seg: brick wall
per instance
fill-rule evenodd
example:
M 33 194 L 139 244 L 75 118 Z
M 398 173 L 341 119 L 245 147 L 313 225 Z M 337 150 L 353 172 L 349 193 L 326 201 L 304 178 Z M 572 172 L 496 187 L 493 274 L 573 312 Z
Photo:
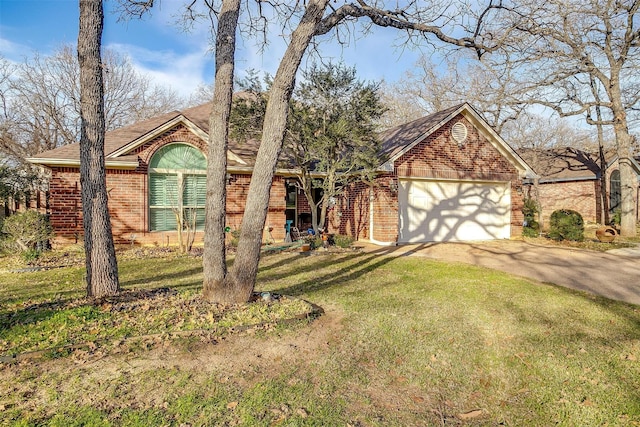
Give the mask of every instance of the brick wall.
M 417 177 L 451 179 L 470 179 L 507 182 L 518 178 L 517 171 L 513 165 L 468 121 L 462 115 L 458 115 L 398 159 L 394 164 L 398 177 Z M 450 137 L 451 127 L 458 122 L 462 122 L 468 130 L 467 138 L 461 147 Z
M 553 211 L 560 209 L 570 209 L 579 212 L 582 216 L 585 222 L 589 222 L 593 223 L 600 222 L 600 185 L 599 180 L 589 180 L 547 183 L 542 183 L 537 186 L 537 196 L 541 206 L 541 211 L 544 229 L 548 229 L 550 217 Z M 531 187 L 530 191 L 535 195 L 536 189 Z
M 178 243 L 176 231 L 148 232 L 148 179 L 147 170 L 149 161 L 155 152 L 164 145 L 174 142 L 187 142 L 204 151 L 206 144 L 185 128 L 181 126 L 147 143 L 135 150 L 139 157 L 139 166 L 134 170 L 107 170 L 107 189 L 109 196 L 109 208 L 114 238 L 117 243 L 128 243 L 133 240 L 137 243 L 165 245 Z M 60 243 L 70 243 L 82 241 L 82 214 L 79 169 L 53 167 L 49 188 L 49 204 L 51 220 L 56 236 L 56 241 Z M 230 182 L 227 187 L 227 224 L 233 229 L 239 228 L 244 214 L 244 204 L 249 187 L 250 175 L 242 174 L 232 174 Z M 284 240 L 285 194 L 283 177 L 275 177 L 272 186 L 270 203 L 267 216 L 266 227 L 273 227 L 272 235 L 275 239 Z M 202 242 L 203 233 L 196 233 L 196 242 Z
M 328 229 L 330 233 L 352 236 L 355 239 L 369 239 L 369 226 L 370 218 L 369 211 L 370 205 L 369 201 L 370 187 L 360 182 L 351 185 L 344 189 L 343 193 L 337 197 L 336 204 L 331 210 L 328 215 Z
M 409 178 L 422 178 L 456 180 L 472 180 L 510 182 L 511 190 L 511 236 L 521 235 L 523 218 L 522 210 L 523 201 L 521 180 L 515 167 L 469 122 L 460 114 L 400 157 L 394 164 L 394 173 L 382 175 L 377 178 L 373 187 L 374 200 L 373 207 L 373 237 L 369 232 L 369 186 L 362 184 L 355 184 L 349 187 L 340 199 L 330 219 L 330 231 L 355 237 L 385 242 L 396 242 L 398 238 L 399 212 L 397 191 L 398 185 L 398 177 Z M 463 122 L 468 130 L 467 138 L 461 147 L 450 136 L 450 128 L 459 121 Z
M 82 216 L 79 169 L 75 168 L 52 168 L 51 177 L 49 184 L 49 197 L 50 219 L 57 240 L 77 242 L 78 236 L 82 234 Z
M 375 185 L 373 189 L 374 200 L 373 205 L 373 235 L 368 238 L 382 242 L 396 242 L 398 239 L 398 226 L 399 222 L 398 199 L 397 195 L 398 183 L 397 179 L 391 174 L 378 177 L 375 181 Z

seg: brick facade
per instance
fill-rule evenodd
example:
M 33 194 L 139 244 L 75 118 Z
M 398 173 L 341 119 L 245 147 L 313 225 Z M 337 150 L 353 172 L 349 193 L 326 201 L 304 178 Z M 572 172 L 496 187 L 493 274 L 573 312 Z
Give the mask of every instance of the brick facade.
M 399 157 L 393 164 L 393 171 L 379 175 L 371 186 L 358 182 L 345 189 L 328 212 L 329 232 L 380 242 L 396 243 L 398 239 L 400 208 L 398 204 L 399 179 L 422 178 L 427 179 L 511 183 L 511 217 L 512 235 L 519 234 L 522 224 L 522 188 L 517 169 L 464 115 L 460 114 Z M 168 143 L 188 143 L 206 153 L 206 143 L 185 127 L 180 125 L 127 153 L 137 155 L 139 164 L 135 170 L 108 169 L 107 174 L 107 186 L 109 194 L 109 206 L 114 237 L 117 242 L 131 242 L 163 245 L 177 243 L 176 232 L 149 232 L 148 165 L 154 153 Z M 82 213 L 78 168 L 52 167 L 49 200 L 52 224 L 58 241 L 82 241 Z M 265 226 L 265 237 L 284 240 L 286 211 L 286 178 L 275 175 L 271 189 L 271 196 Z M 251 175 L 246 173 L 232 173 L 227 188 L 227 225 L 234 229 L 240 228 Z M 451 137 L 451 127 L 458 122 L 463 122 L 469 132 L 464 143 L 459 146 Z M 296 210 L 297 220 L 301 214 L 311 212 L 305 196 L 298 191 Z M 196 236 L 196 242 L 202 242 L 202 232 Z
M 599 180 L 584 180 L 580 181 L 570 181 L 546 183 L 538 184 L 537 189 L 533 187 L 529 189 L 532 195 L 537 192 L 537 198 L 540 202 L 541 207 L 542 225 L 544 229 L 548 229 L 550 217 L 555 210 L 562 209 L 570 209 L 579 212 L 582 216 L 585 222 L 597 223 L 601 223 L 600 184 Z
M 360 182 L 347 187 L 337 199 L 335 205 L 328 214 L 328 224 L 329 232 L 332 233 L 351 236 L 355 239 L 369 239 L 370 209 L 370 186 Z M 374 213 L 375 211 L 375 201 L 374 203 Z
M 134 151 L 139 157 L 139 166 L 134 170 L 108 169 L 106 175 L 109 209 L 114 239 L 117 243 L 128 243 L 132 241 L 144 244 L 170 245 L 177 243 L 177 231 L 149 232 L 148 203 L 148 164 L 155 151 L 168 144 L 177 142 L 191 144 L 202 151 L 206 150 L 206 144 L 183 126 L 179 126 L 139 147 Z M 54 229 L 56 243 L 74 243 L 82 241 L 82 208 L 80 186 L 79 169 L 70 167 L 52 167 L 49 185 L 49 207 L 51 223 Z M 232 174 L 227 189 L 227 225 L 234 229 L 239 228 L 244 214 L 244 204 L 249 187 L 250 175 L 244 174 Z M 280 240 L 284 239 L 285 188 L 283 178 L 276 175 L 272 183 L 271 199 L 267 216 L 266 227 L 273 227 L 272 236 Z M 203 232 L 197 232 L 196 242 L 202 242 Z
M 478 129 L 463 116 L 458 115 L 398 158 L 394 163 L 394 172 L 379 176 L 372 187 L 360 183 L 350 186 L 339 199 L 330 217 L 330 232 L 346 234 L 356 238 L 392 243 L 398 240 L 399 215 L 398 196 L 398 178 L 422 178 L 426 179 L 495 182 L 510 183 L 511 191 L 511 236 L 520 235 L 524 218 L 522 211 L 524 200 L 522 194 L 522 184 L 517 170 L 487 139 Z M 459 121 L 465 124 L 468 133 L 463 145 L 458 145 L 451 137 L 451 127 Z M 369 191 L 373 191 L 373 219 L 370 215 Z M 369 230 L 371 218 L 373 222 L 373 236 Z

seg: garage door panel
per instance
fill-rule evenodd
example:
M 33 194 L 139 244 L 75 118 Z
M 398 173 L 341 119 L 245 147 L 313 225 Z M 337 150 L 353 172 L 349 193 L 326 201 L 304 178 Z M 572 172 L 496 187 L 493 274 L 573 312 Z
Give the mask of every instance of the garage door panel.
M 400 195 L 400 242 L 409 242 L 484 240 L 508 238 L 510 231 L 510 194 L 506 183 L 445 182 L 441 181 L 408 181 L 401 181 Z

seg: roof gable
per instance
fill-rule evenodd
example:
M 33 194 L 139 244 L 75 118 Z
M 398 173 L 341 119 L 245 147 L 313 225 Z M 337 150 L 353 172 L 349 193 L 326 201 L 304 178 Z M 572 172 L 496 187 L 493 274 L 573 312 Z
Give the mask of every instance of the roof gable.
M 549 182 L 573 181 L 588 180 L 595 180 L 601 178 L 601 170 L 599 156 L 600 155 L 571 147 L 558 147 L 560 148 L 542 149 L 522 149 L 518 150 L 519 154 L 531 165 L 540 178 L 540 183 Z M 617 167 L 618 157 L 614 150 L 609 150 L 605 155 L 605 170 Z M 632 164 L 637 175 L 640 174 L 640 165 L 632 158 Z
M 138 166 L 137 157 L 132 151 L 149 141 L 160 136 L 165 133 L 182 125 L 203 141 L 208 141 L 209 119 L 212 103 L 208 103 L 181 111 L 175 111 L 129 125 L 106 133 L 105 138 L 105 163 L 107 167 L 123 168 L 132 169 Z M 79 143 L 74 143 L 41 153 L 27 160 L 32 163 L 50 166 L 78 166 L 80 157 L 79 148 Z M 255 157 L 256 150 L 253 144 L 247 144 L 247 147 L 243 147 L 239 144 L 230 144 L 227 155 L 229 160 L 241 166 L 249 164 L 247 157 Z
M 534 177 L 535 173 L 529 166 L 491 127 L 468 103 L 463 103 L 385 131 L 380 136 L 382 144 L 382 153 L 388 159 L 379 169 L 392 171 L 394 162 L 410 150 L 435 132 L 458 115 L 462 115 L 477 128 L 490 144 L 516 168 L 522 177 Z

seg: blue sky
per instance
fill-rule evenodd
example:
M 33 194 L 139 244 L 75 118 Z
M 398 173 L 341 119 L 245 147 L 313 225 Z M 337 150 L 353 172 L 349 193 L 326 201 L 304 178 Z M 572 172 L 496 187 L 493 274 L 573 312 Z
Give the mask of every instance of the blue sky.
M 140 20 L 135 19 L 127 22 L 118 22 L 113 10 L 116 4 L 115 0 L 107 0 L 105 4 L 105 25 L 103 37 L 103 46 L 130 56 L 136 68 L 159 83 L 168 85 L 186 97 L 201 83 L 211 83 L 213 78 L 213 56 L 209 47 L 209 26 L 204 22 L 196 26 L 189 32 L 184 32 L 175 24 L 177 15 L 184 2 L 179 0 L 161 0 L 150 15 Z M 78 0 L 0 0 L 0 54 L 9 60 L 20 62 L 37 51 L 42 55 L 47 55 L 64 43 L 75 43 L 77 38 L 78 18 Z M 378 28 L 371 34 L 342 49 L 335 41 L 325 41 L 321 47 L 324 57 L 341 60 L 350 66 L 356 66 L 360 79 L 395 81 L 418 60 L 420 52 L 408 50 L 401 51 L 393 47 L 399 35 L 394 30 Z M 243 71 L 251 68 L 274 74 L 285 47 L 282 37 L 277 35 L 270 38 L 270 44 L 266 52 L 260 53 L 255 40 L 241 40 L 237 54 L 237 70 L 240 77 L 244 75 Z

